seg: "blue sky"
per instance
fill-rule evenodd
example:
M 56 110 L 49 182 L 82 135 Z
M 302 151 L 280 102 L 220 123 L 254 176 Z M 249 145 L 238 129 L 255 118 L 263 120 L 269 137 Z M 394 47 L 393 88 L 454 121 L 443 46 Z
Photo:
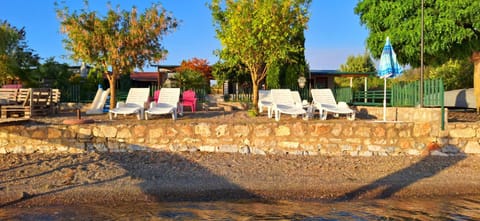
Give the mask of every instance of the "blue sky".
M 305 46 L 306 50 L 306 57 L 311 69 L 338 69 L 340 65 L 344 63 L 349 55 L 359 55 L 365 52 L 365 40 L 368 34 L 367 30 L 360 25 L 359 18 L 353 11 L 358 0 L 342 0 L 338 1 L 326 0 L 313 0 L 310 9 L 311 17 L 305 34 L 306 40 Z M 183 60 L 187 60 L 195 57 L 208 60 L 210 64 L 214 64 L 218 59 L 212 52 L 216 49 L 222 47 L 216 38 L 211 18 L 210 11 L 206 5 L 211 1 L 201 0 L 172 0 L 168 1 L 160 1 L 165 9 L 171 12 L 181 23 L 177 30 L 164 38 L 163 45 L 169 52 L 168 57 L 160 64 L 169 65 L 177 65 Z M 59 20 L 55 17 L 54 0 L 14 0 L 2 2 L 0 9 L 0 20 L 6 20 L 15 27 L 26 27 L 28 45 L 43 58 L 54 57 L 58 61 L 76 65 L 65 56 L 69 53 L 64 50 L 62 43 L 63 35 L 59 32 L 60 28 Z M 122 0 L 110 0 L 113 6 L 119 5 L 125 9 L 130 9 L 134 5 L 142 11 L 156 1 Z M 90 0 L 90 8 L 100 12 L 107 11 L 107 0 Z M 83 7 L 83 0 L 67 0 L 69 8 L 78 10 Z

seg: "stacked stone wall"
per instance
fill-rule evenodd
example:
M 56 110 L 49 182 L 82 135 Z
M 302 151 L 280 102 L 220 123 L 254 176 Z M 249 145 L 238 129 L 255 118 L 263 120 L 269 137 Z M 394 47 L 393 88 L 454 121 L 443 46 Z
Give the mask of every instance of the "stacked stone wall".
M 442 144 L 446 152 L 453 151 L 458 151 L 463 152 L 469 154 L 480 154 L 480 123 L 449 123 L 447 128 L 440 137 L 439 143 Z
M 150 124 L 123 124 L 116 122 L 109 124 L 55 125 L 13 125 L 0 127 L 0 153 L 64 152 L 74 153 L 88 151 L 94 151 L 107 152 L 144 150 L 151 151 L 195 151 L 218 152 L 232 152 L 264 154 L 342 155 L 364 156 L 379 155 L 419 155 L 430 141 L 441 141 L 445 145 L 456 146 L 459 150 L 463 147 L 472 147 L 479 139 L 480 128 L 473 129 L 469 126 L 449 126 L 450 133 L 442 132 L 437 124 L 432 124 L 428 122 L 381 123 L 366 121 L 337 121 L 301 121 L 289 123 L 276 122 L 255 124 L 237 123 L 182 123 L 181 121 Z M 449 136 L 440 137 L 442 133 Z
M 315 120 L 302 121 L 245 123 L 239 122 L 225 123 L 205 122 L 159 121 L 154 123 L 114 120 L 116 121 L 78 125 L 44 124 L 4 125 L 0 127 L 0 153 L 66 152 L 75 153 L 90 151 L 109 152 L 142 151 L 184 151 L 229 152 L 260 154 L 288 154 L 337 156 L 344 155 L 358 156 L 389 155 L 417 155 L 425 153 L 430 143 L 435 142 L 441 147 L 442 154 L 480 154 L 480 123 L 450 123 L 445 125 L 445 130 L 441 130 L 441 112 L 437 109 L 398 108 L 391 109 L 386 113 L 395 113 L 395 122 L 376 122 L 383 109 L 363 107 L 358 114 L 371 114 L 374 120 Z

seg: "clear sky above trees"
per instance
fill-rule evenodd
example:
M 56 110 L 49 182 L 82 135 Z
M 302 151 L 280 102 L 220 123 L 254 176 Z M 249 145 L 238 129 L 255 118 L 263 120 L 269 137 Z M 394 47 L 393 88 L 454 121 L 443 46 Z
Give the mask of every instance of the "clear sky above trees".
M 314 0 L 310 8 L 311 18 L 308 25 L 309 29 L 305 32 L 306 42 L 306 59 L 312 69 L 338 69 L 341 63 L 345 63 L 347 56 L 363 54 L 365 50 L 364 42 L 367 35 L 366 29 L 360 25 L 358 16 L 354 14 L 353 10 L 358 0 L 343 0 L 339 1 L 323 0 Z M 169 51 L 168 59 L 161 64 L 172 65 L 179 65 L 181 61 L 195 58 L 207 59 L 211 65 L 218 61 L 212 52 L 220 47 L 220 43 L 215 37 L 214 29 L 212 25 L 211 14 L 206 4 L 211 1 L 203 0 L 194 0 L 188 1 L 188 6 L 182 1 L 169 1 L 162 1 L 164 8 L 172 12 L 181 22 L 177 30 L 174 34 L 164 37 L 165 48 Z M 26 38 L 30 47 L 36 51 L 44 59 L 53 56 L 59 61 L 62 55 L 66 54 L 61 42 L 62 37 L 59 31 L 60 26 L 54 10 L 53 0 L 13 0 L 11 1 L 3 1 L 0 10 L 0 19 L 8 20 L 12 25 L 19 28 L 24 27 L 27 33 Z M 147 8 L 153 1 L 123 0 L 109 0 L 114 5 L 120 4 L 123 9 L 128 9 L 135 4 L 140 10 Z M 92 0 L 90 3 L 93 8 L 105 13 L 107 0 Z M 83 0 L 68 0 L 67 4 L 72 9 L 81 9 Z

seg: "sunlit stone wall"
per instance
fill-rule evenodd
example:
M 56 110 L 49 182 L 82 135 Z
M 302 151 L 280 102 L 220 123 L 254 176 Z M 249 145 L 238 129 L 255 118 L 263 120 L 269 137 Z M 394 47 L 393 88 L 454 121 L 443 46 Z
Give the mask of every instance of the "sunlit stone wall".
M 32 125 L 13 125 L 0 127 L 0 153 L 64 152 L 75 153 L 88 151 L 109 152 L 150 151 L 169 151 L 174 152 L 185 151 L 226 152 L 249 154 L 276 154 L 321 155 L 336 156 L 343 155 L 360 156 L 419 155 L 424 154 L 428 144 L 434 141 L 441 145 L 440 154 L 480 154 L 480 125 L 473 123 L 451 123 L 446 126 L 446 130 L 442 131 L 438 122 L 393 122 L 381 123 L 373 121 L 358 120 L 354 121 L 329 120 L 325 121 L 315 120 L 291 122 L 269 122 L 253 124 L 243 123 L 211 123 L 183 122 L 179 120 L 174 122 L 170 121 L 160 121 L 154 124 L 130 124 L 119 121 L 99 124 L 67 125 L 58 124 Z

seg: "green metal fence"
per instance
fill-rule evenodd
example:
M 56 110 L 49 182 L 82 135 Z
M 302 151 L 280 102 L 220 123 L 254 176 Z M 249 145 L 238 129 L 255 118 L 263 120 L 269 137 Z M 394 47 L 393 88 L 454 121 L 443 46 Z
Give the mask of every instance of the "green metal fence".
M 420 82 L 418 81 L 408 83 L 401 83 L 393 84 L 390 90 L 386 90 L 387 106 L 400 107 L 414 107 L 420 105 Z M 337 100 L 347 101 L 347 103 L 362 106 L 383 106 L 384 92 L 383 90 L 360 91 L 353 92 L 352 95 L 351 102 L 348 102 L 348 90 L 352 90 L 349 88 L 339 88 L 335 90 L 335 95 Z M 424 81 L 424 107 L 439 107 L 443 106 L 443 99 L 444 91 L 442 79 L 428 79 Z
M 344 102 L 351 104 L 353 101 L 353 93 L 351 88 L 350 87 L 347 87 L 343 88 L 334 88 L 336 89 L 332 92 L 335 94 L 336 101 L 339 102 L 341 101 Z
M 396 106 L 398 107 L 402 106 L 411 107 L 420 105 L 420 85 L 419 81 L 415 81 L 407 84 L 396 84 L 392 85 L 392 106 Z M 428 79 L 424 81 L 423 94 L 423 107 L 444 107 L 444 91 L 443 82 L 440 78 L 438 79 Z
M 82 89 L 81 85 L 72 85 L 71 87 L 60 89 L 61 91 L 61 98 L 60 96 L 61 102 L 84 103 L 89 102 L 93 100 L 96 93 L 96 89 L 95 91 Z
M 411 83 L 405 84 L 394 84 L 392 85 L 392 89 L 393 93 L 391 95 L 392 102 L 392 106 L 401 107 L 413 107 L 419 105 L 420 95 L 419 96 L 420 85 L 419 81 L 416 81 Z
M 432 80 L 426 80 L 424 83 L 424 106 L 433 107 L 444 107 L 444 91 L 443 80 L 441 79 L 434 79 Z
M 351 104 L 357 105 L 360 106 L 383 106 L 383 102 L 385 98 L 386 100 L 386 105 L 388 106 L 392 106 L 391 103 L 391 97 L 392 91 L 390 90 L 372 90 L 368 91 L 357 91 L 353 93 L 353 96 Z

